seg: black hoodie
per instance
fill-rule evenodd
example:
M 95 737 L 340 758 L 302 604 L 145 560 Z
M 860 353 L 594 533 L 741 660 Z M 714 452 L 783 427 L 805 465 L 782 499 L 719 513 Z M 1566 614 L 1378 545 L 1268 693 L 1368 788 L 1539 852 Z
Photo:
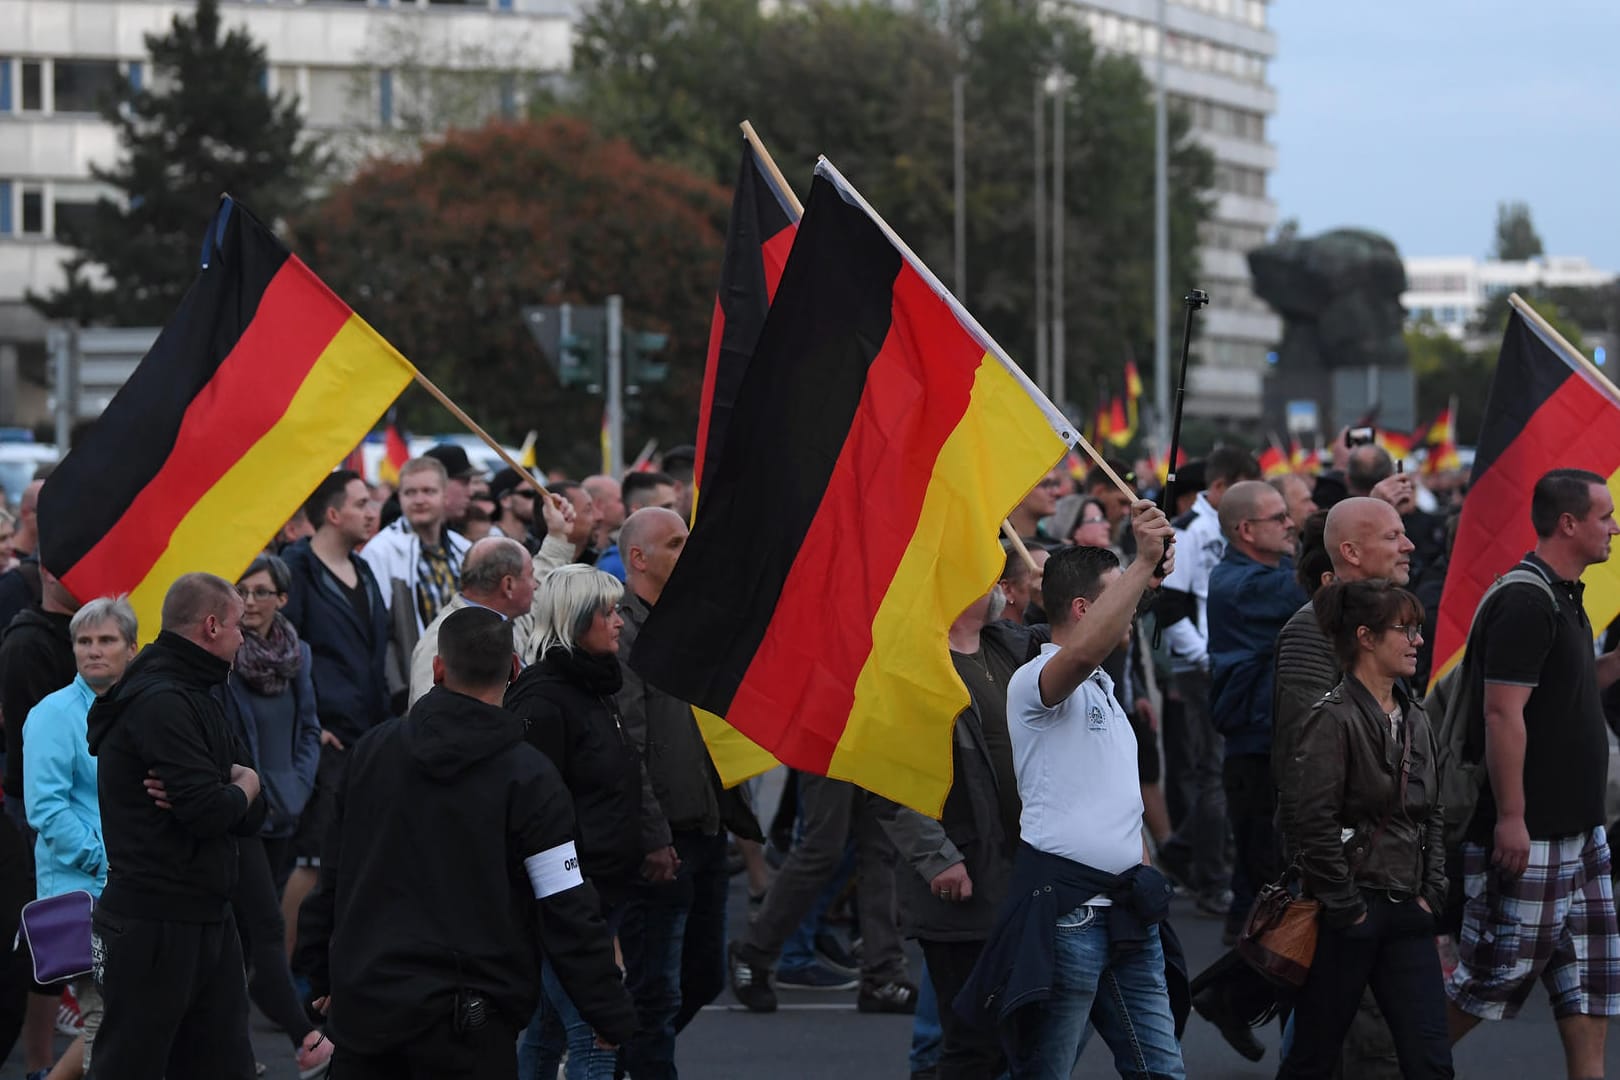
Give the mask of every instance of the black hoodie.
M 408 717 L 384 722 L 354 746 L 338 791 L 336 813 L 323 850 L 320 889 L 308 899 L 300 919 L 300 952 L 310 956 L 312 994 L 331 993 L 328 1030 L 336 1044 L 366 1054 L 384 1053 L 450 1015 L 458 988 L 482 998 L 513 1034 L 528 1023 L 539 1003 L 542 949 L 585 1020 L 603 1037 L 620 1044 L 637 1030 L 636 1013 L 621 981 L 597 896 L 579 873 L 573 842 L 574 819 L 568 792 L 555 768 L 523 739 L 523 722 L 505 710 L 437 686 L 417 702 Z
M 8 626 L 0 627 L 0 715 L 5 718 L 5 749 L 4 792 L 21 803 L 23 796 L 24 755 L 22 730 L 29 711 L 45 696 L 70 684 L 76 674 L 69 615 L 46 612 L 36 606 L 20 611 Z
M 209 691 L 226 681 L 231 665 L 175 633 L 165 631 L 133 661 L 122 680 L 95 701 L 88 716 L 89 752 L 98 758 L 98 789 L 109 874 L 100 904 L 111 913 L 156 921 L 211 922 L 223 920 L 237 876 L 236 836 L 255 835 L 263 823 L 266 805 L 261 797 L 249 803 L 242 789 L 229 782 L 232 765 L 247 763 L 248 754 L 233 735 L 220 702 Z M 172 809 L 160 809 L 143 787 L 150 770 L 162 780 Z

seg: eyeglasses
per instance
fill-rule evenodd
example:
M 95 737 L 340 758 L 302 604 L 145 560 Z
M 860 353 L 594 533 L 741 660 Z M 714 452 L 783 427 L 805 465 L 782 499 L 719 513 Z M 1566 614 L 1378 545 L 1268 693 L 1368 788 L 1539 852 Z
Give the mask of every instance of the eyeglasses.
M 1422 628 L 1420 625 L 1408 624 L 1401 624 L 1390 627 L 1389 629 L 1402 633 L 1410 644 L 1415 644 L 1421 636 Z
M 281 596 L 282 592 L 272 589 L 256 588 L 250 589 L 238 588 L 237 591 L 240 597 L 245 601 L 251 600 L 257 602 L 262 602 Z
M 1275 524 L 1284 525 L 1290 521 L 1290 516 L 1287 510 L 1284 510 L 1272 515 L 1260 518 L 1254 518 L 1246 519 L 1249 523 L 1263 522 L 1267 522 Z
M 1108 519 L 1105 517 L 1092 517 L 1080 519 L 1079 525 L 1108 524 Z

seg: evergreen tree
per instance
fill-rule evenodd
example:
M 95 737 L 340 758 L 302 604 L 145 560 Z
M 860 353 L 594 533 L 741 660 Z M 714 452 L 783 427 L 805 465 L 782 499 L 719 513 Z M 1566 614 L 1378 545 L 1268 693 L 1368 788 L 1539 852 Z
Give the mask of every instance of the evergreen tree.
M 104 116 L 119 130 L 121 153 L 116 164 L 92 167 L 93 176 L 120 191 L 121 199 L 101 198 L 83 227 L 65 239 L 77 249 L 65 264 L 67 283 L 47 296 L 30 295 L 29 300 L 47 317 L 88 324 L 162 325 L 197 273 L 203 233 L 222 193 L 229 193 L 271 224 L 301 209 L 327 165 L 323 150 L 304 135 L 295 102 L 285 95 L 270 96 L 264 86 L 266 52 L 241 28 L 222 32 L 218 0 L 199 0 L 193 17 L 176 16 L 167 34 L 146 36 L 150 62 L 146 88 L 104 105 Z

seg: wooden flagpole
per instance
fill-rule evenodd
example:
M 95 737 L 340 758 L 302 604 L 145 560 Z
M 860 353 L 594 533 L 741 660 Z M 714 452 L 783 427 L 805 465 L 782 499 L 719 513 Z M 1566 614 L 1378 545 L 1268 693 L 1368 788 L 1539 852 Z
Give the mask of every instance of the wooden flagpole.
M 477 437 L 489 446 L 502 461 L 521 476 L 527 477 L 541 494 L 548 492 L 546 486 L 538 476 L 526 469 L 515 459 L 490 435 L 428 378 L 413 365 L 412 370 L 416 382 L 421 386 Z
M 1510 305 L 1563 348 L 1571 359 L 1579 363 L 1586 374 L 1595 379 L 1615 402 L 1620 406 L 1620 389 L 1589 359 L 1578 349 L 1569 343 L 1543 316 L 1515 291 L 1509 297 Z M 1455 427 L 1455 413 L 1452 422 Z

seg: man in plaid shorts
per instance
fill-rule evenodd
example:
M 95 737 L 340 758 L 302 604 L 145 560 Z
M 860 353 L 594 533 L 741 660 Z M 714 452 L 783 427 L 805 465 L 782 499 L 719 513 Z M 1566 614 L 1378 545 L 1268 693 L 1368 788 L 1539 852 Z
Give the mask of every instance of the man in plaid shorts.
M 1592 628 L 1583 609 L 1582 571 L 1609 558 L 1611 538 L 1620 532 L 1605 481 L 1594 473 L 1561 468 L 1542 476 L 1533 491 L 1531 516 L 1539 542 L 1519 565 L 1544 577 L 1557 603 L 1535 582 L 1514 583 L 1497 590 L 1478 614 L 1478 647 L 1484 655 L 1471 676 L 1481 679 L 1488 778 L 1462 853 L 1466 900 L 1459 966 L 1447 985 L 1453 1042 L 1484 1020 L 1515 1016 L 1538 976 L 1548 989 L 1572 1080 L 1603 1077 L 1606 1019 L 1620 1013 L 1620 939 L 1610 879 L 1610 854 L 1604 827 L 1604 797 L 1608 751 L 1600 690 L 1620 679 L 1620 653 L 1594 657 Z

